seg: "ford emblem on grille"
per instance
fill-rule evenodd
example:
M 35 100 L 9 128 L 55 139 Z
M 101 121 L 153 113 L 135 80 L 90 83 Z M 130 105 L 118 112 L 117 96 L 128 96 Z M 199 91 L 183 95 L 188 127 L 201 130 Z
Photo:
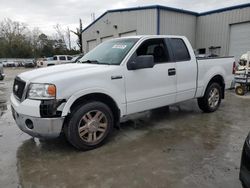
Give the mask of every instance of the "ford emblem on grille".
M 18 90 L 18 85 L 15 85 L 14 87 L 14 91 L 17 92 Z

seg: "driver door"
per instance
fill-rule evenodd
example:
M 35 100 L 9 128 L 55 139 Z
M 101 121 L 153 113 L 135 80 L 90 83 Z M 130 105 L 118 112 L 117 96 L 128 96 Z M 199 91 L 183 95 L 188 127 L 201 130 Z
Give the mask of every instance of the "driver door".
M 134 60 L 136 56 L 145 55 L 153 55 L 155 64 L 153 68 L 148 68 L 133 70 L 126 70 L 125 73 L 126 100 L 127 104 L 127 114 L 130 114 L 142 111 L 159 107 L 175 103 L 176 99 L 176 63 L 172 61 L 172 59 L 165 41 L 165 39 L 160 38 L 156 39 L 150 39 L 146 40 L 140 45 L 127 63 Z

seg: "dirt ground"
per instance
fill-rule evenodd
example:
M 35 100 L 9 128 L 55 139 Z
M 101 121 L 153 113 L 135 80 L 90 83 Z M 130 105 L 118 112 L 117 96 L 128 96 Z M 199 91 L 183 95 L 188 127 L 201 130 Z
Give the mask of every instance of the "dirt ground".
M 250 99 L 236 96 L 232 91 L 227 91 L 226 98 L 217 112 L 209 114 L 202 113 L 198 108 L 195 100 L 188 101 L 177 105 L 150 111 L 136 115 L 133 120 L 122 124 L 120 130 L 115 130 L 111 139 L 106 145 L 95 150 L 84 152 L 77 151 L 62 138 L 48 141 L 42 141 L 32 138 L 18 129 L 11 115 L 9 98 L 14 78 L 18 73 L 29 70 L 18 68 L 5 68 L 6 79 L 0 83 L 0 187 L 79 187 L 104 188 L 115 187 L 139 187 L 196 188 L 241 188 L 238 178 L 241 153 L 243 143 L 250 129 Z

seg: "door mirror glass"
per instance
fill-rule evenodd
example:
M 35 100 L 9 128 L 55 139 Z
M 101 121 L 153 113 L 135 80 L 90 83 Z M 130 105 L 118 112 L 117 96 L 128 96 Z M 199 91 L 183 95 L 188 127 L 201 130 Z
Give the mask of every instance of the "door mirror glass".
M 148 68 L 152 68 L 154 65 L 154 59 L 153 55 L 140 55 L 142 56 L 138 56 L 130 61 L 129 62 L 127 65 L 129 71 L 130 70 L 134 70 Z

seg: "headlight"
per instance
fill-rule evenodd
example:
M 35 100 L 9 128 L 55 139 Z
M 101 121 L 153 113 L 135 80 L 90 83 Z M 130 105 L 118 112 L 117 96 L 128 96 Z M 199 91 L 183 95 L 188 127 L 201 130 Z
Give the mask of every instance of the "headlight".
M 28 91 L 27 98 L 32 99 L 55 99 L 56 97 L 56 86 L 52 84 L 30 84 L 29 87 Z

